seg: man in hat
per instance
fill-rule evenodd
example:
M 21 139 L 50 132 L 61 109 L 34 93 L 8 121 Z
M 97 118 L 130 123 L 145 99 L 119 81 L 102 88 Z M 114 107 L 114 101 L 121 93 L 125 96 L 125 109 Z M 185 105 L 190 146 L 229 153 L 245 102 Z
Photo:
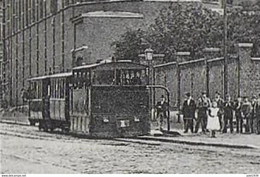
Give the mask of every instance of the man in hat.
M 241 107 L 242 109 L 242 103 L 243 105 L 242 100 L 242 98 L 240 97 L 238 97 L 234 106 L 236 119 L 236 132 L 238 133 L 242 133 L 243 127 L 242 128 L 243 124 L 242 111 Z
M 250 118 L 250 132 L 253 133 L 255 132 L 256 126 L 256 119 L 257 103 L 257 98 L 254 94 L 252 97 L 251 103 L 252 107 L 252 110 Z
M 208 109 L 211 105 L 211 101 L 210 100 L 207 96 L 205 91 L 203 91 L 201 96 L 198 100 L 198 116 L 195 128 L 195 133 L 197 133 L 199 128 L 200 123 L 201 124 L 202 132 L 204 133 L 206 132 L 207 120 L 207 115 Z
M 226 100 L 224 104 L 224 118 L 223 133 L 227 133 L 227 124 L 229 123 L 230 128 L 230 132 L 233 133 L 233 111 L 234 105 L 232 101 L 231 102 L 231 98 L 230 95 L 226 95 Z
M 186 93 L 185 96 L 186 94 L 186 99 L 183 104 L 182 110 L 184 123 L 184 133 L 187 133 L 189 128 L 191 131 L 192 134 L 193 132 L 193 120 L 195 117 L 196 104 L 192 97 L 190 93 Z
M 244 101 L 241 109 L 242 113 L 242 119 L 243 117 L 246 121 L 246 125 L 245 130 L 246 133 L 249 133 L 249 121 L 251 113 L 252 108 L 251 107 L 251 103 L 249 101 L 247 96 L 245 96 L 244 99 Z
M 162 131 L 163 125 L 163 119 L 167 117 L 168 104 L 165 100 L 165 98 L 163 94 L 161 97 L 161 101 L 157 102 L 156 106 L 157 116 L 157 121 L 159 118 L 160 124 L 160 128 Z
M 223 129 L 223 125 L 224 119 L 223 121 L 224 117 L 224 100 L 220 97 L 220 93 L 218 91 L 215 93 L 215 98 L 214 100 L 217 104 L 218 109 L 219 107 L 219 113 L 218 115 L 220 127 L 220 131 L 224 130 Z
M 259 134 L 260 134 L 260 95 L 259 93 L 258 98 L 256 109 L 256 133 Z

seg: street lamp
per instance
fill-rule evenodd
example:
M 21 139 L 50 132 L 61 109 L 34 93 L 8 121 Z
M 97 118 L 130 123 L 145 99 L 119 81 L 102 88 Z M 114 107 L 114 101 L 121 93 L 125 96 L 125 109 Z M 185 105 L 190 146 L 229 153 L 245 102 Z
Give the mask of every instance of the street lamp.
M 75 64 L 76 54 L 75 56 L 76 52 L 77 52 L 81 51 L 85 49 L 88 49 L 88 46 L 85 45 L 78 48 L 74 49 L 71 50 L 72 56 L 72 65 L 74 68 Z
M 145 59 L 148 61 L 152 61 L 153 57 L 153 54 L 154 50 L 150 48 L 149 48 L 145 50 Z

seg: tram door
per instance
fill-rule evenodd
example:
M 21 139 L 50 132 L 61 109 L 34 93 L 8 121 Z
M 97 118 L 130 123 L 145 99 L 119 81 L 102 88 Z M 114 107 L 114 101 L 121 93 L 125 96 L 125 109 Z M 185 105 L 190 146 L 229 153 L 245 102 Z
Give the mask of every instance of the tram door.
M 43 119 L 48 120 L 50 119 L 50 80 L 48 79 L 46 79 L 42 81 L 42 93 L 43 109 Z

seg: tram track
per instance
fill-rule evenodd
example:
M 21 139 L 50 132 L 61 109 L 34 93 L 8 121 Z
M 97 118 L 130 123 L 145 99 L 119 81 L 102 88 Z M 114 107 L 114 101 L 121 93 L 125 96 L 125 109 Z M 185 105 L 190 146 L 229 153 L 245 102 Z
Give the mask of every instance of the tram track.
M 61 171 L 67 169 L 71 172 L 84 173 L 107 171 L 110 172 L 130 170 L 132 172 L 138 171 L 157 172 L 163 169 L 152 163 L 148 164 L 149 162 L 158 161 L 162 164 L 165 160 L 169 163 L 166 169 L 170 172 L 172 166 L 178 166 L 180 171 L 184 169 L 180 162 L 185 161 L 186 158 L 190 158 L 191 162 L 187 165 L 195 171 L 199 168 L 198 164 L 203 165 L 210 163 L 207 170 L 201 169 L 205 172 L 211 171 L 222 168 L 226 165 L 225 172 L 229 172 L 231 167 L 234 172 L 238 169 L 232 168 L 229 164 L 235 164 L 240 166 L 241 170 L 253 170 L 257 171 L 260 162 L 259 149 L 245 149 L 223 148 L 200 146 L 195 146 L 165 142 L 141 140 L 137 138 L 92 139 L 86 138 L 79 138 L 68 135 L 64 135 L 39 131 L 37 127 L 29 126 L 23 126 L 12 124 L 4 124 L 0 123 L 1 128 L 0 135 L 3 141 L 3 151 L 1 152 L 7 164 L 5 169 L 13 169 L 13 163 L 17 163 L 19 167 L 23 167 L 33 172 L 41 167 L 53 168 Z M 107 169 L 103 169 L 100 164 L 107 167 Z M 142 164 L 142 167 L 135 165 Z M 227 162 L 222 159 L 227 159 Z M 35 168 L 28 168 L 32 166 Z
M 77 139 L 83 142 L 87 139 L 88 140 L 94 140 L 93 138 L 78 136 L 69 133 L 67 134 L 57 131 L 52 133 L 50 132 L 44 132 L 40 131 L 34 127 L 29 125 L 16 123 L 12 122 L 6 122 L 0 121 L 1 124 L 14 125 L 24 127 L 26 127 L 26 129 L 16 129 L 11 131 L 12 130 L 4 129 L 0 130 L 0 135 L 4 135 L 22 138 L 34 139 L 41 140 L 56 141 L 62 139 L 62 140 L 66 140 L 68 141 Z M 99 138 L 95 140 L 109 140 L 120 142 L 133 143 L 138 144 L 149 145 L 160 146 L 161 144 L 162 143 L 154 141 L 148 140 L 143 140 L 136 138 L 115 138 L 103 139 Z M 27 129 L 28 127 L 30 130 Z
M 1 130 L 0 131 L 0 135 L 16 136 L 17 137 L 33 139 L 44 140 L 54 141 L 61 140 L 69 141 L 78 140 L 78 142 L 83 142 L 90 140 L 110 140 L 120 142 L 131 143 L 147 145 L 158 146 L 162 145 L 163 143 L 180 145 L 197 146 L 211 146 L 219 148 L 243 149 L 260 149 L 257 147 L 252 146 L 248 145 L 244 145 L 222 144 L 213 143 L 201 142 L 192 141 L 181 139 L 167 139 L 167 137 L 161 138 L 146 136 L 127 138 L 97 138 L 97 139 L 86 136 L 69 133 L 65 133 L 58 131 L 51 132 L 47 132 L 39 131 L 37 127 L 24 124 L 5 122 L 0 121 L 1 124 L 13 125 L 18 126 L 25 127 L 21 129 L 15 129 L 11 131 L 7 129 Z

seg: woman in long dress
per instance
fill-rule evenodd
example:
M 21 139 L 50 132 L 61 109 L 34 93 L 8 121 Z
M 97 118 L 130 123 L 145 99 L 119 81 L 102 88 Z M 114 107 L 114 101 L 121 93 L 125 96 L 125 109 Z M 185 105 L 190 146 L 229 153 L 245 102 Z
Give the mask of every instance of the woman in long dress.
M 212 105 L 213 106 L 209 108 L 208 113 L 208 117 L 207 128 L 210 132 L 210 137 L 215 137 L 215 131 L 220 129 L 220 126 L 218 118 L 219 110 L 219 108 L 217 106 L 217 102 L 213 102 Z

